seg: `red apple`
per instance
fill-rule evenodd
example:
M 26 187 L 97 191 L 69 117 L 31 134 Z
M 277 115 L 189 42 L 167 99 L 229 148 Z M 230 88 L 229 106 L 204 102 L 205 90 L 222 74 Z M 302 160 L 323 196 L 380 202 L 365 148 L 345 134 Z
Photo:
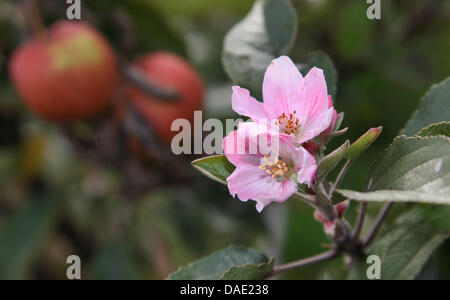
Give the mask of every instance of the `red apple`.
M 169 101 L 150 97 L 140 90 L 129 85 L 126 90 L 130 99 L 147 121 L 159 138 L 169 146 L 173 137 L 178 132 L 171 132 L 171 126 L 173 121 L 180 118 L 187 119 L 193 126 L 194 111 L 201 110 L 203 106 L 204 88 L 201 78 L 189 63 L 179 56 L 166 52 L 156 52 L 144 56 L 135 60 L 135 66 L 142 71 L 147 78 L 162 88 L 171 89 L 177 92 L 179 97 L 178 101 L 171 102 Z
M 86 23 L 67 21 L 61 21 L 47 30 L 41 39 L 34 38 L 19 47 L 11 57 L 10 66 L 11 79 L 19 93 L 30 109 L 45 119 L 56 121 L 72 121 L 90 117 L 102 111 L 109 103 L 116 86 L 118 75 L 117 62 L 112 48 L 99 32 Z

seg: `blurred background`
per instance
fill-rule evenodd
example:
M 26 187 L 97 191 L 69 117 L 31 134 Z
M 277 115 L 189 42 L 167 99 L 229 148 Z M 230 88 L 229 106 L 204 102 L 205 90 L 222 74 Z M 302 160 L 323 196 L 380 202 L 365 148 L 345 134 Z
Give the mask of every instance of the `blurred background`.
M 200 175 L 190 165 L 191 157 L 166 158 L 163 152 L 169 149 L 147 147 L 143 139 L 154 139 L 146 122 L 138 123 L 141 132 L 124 132 L 113 125 L 121 107 L 112 108 L 94 120 L 69 124 L 57 124 L 41 120 L 26 108 L 11 83 L 8 71 L 8 61 L 14 49 L 30 36 L 19 0 L 0 0 L 0 279 L 66 279 L 67 256 L 75 254 L 81 258 L 82 279 L 163 279 L 178 267 L 232 244 L 254 247 L 276 257 L 279 264 L 321 252 L 327 241 L 320 224 L 313 219 L 311 208 L 291 200 L 287 205 L 274 204 L 258 215 L 252 202 L 244 203 L 230 197 L 227 188 Z M 382 0 L 382 20 L 367 20 L 365 1 L 345 0 L 294 0 L 293 4 L 298 14 L 299 26 L 297 39 L 290 55 L 295 62 L 303 62 L 310 51 L 320 49 L 332 58 L 338 71 L 338 89 L 335 105 L 338 111 L 345 111 L 344 127 L 349 127 L 348 135 L 333 140 L 331 148 L 339 145 L 347 138 L 354 141 L 369 128 L 381 125 L 385 128 L 378 140 L 353 166 L 343 184 L 346 188 L 361 190 L 368 172 L 375 159 L 399 132 L 431 84 L 444 80 L 450 73 L 450 0 Z M 231 107 L 231 84 L 221 65 L 222 40 L 226 32 L 250 11 L 253 1 L 219 0 L 82 0 L 82 19 L 88 21 L 104 34 L 123 59 L 128 60 L 153 51 L 168 51 L 184 57 L 200 74 L 205 84 L 204 118 L 237 118 Z M 450 243 L 445 243 L 436 253 L 423 272 L 421 278 L 450 278 Z M 284 274 L 285 279 L 318 279 L 327 277 L 330 264 L 336 266 L 332 276 L 339 279 L 346 275 L 341 260 Z M 65 18 L 66 1 L 38 0 L 38 5 L 46 26 Z M 355 217 L 358 206 L 353 204 L 348 213 L 350 221 Z M 119 94 L 117 101 L 127 104 L 127 99 Z M 378 208 L 374 204 L 368 211 L 375 214 Z

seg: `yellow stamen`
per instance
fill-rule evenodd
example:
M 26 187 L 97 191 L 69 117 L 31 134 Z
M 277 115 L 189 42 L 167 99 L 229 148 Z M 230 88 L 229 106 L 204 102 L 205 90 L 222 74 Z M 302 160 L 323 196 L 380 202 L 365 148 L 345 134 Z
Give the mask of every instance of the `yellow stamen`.
M 283 161 L 276 157 L 275 158 L 268 155 L 267 155 L 261 160 L 261 164 L 258 168 L 262 170 L 265 170 L 267 174 L 271 175 L 272 179 L 285 176 L 289 173 L 290 170 L 287 164 Z

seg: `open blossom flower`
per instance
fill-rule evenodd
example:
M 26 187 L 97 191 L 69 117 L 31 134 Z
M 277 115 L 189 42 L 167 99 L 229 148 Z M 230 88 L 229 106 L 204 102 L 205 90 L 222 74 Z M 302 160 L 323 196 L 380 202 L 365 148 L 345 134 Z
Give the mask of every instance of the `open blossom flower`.
M 227 159 L 237 167 L 232 174 L 227 178 L 228 186 L 230 193 L 234 198 L 237 195 L 240 200 L 245 202 L 251 199 L 257 202 L 256 209 L 261 212 L 263 208 L 273 202 L 284 202 L 294 194 L 297 190 L 297 183 L 310 185 L 317 169 L 315 158 L 302 147 L 296 148 L 288 138 L 280 136 L 272 136 L 266 133 L 253 134 L 258 130 L 243 130 L 244 126 L 230 133 L 223 141 L 223 148 Z M 260 145 L 263 138 L 265 143 L 272 152 L 263 151 Z M 257 126 L 254 122 L 250 123 L 245 123 L 248 127 Z M 251 144 L 258 145 L 251 152 Z
M 260 122 L 266 122 L 274 120 L 275 125 L 281 135 L 291 135 L 295 137 L 295 141 L 300 145 L 314 138 L 331 126 L 335 110 L 333 109 L 332 104 L 329 100 L 325 78 L 322 70 L 313 67 L 304 78 L 289 57 L 285 56 L 281 56 L 271 62 L 265 73 L 263 85 L 263 103 L 259 102 L 250 95 L 249 91 L 238 86 L 233 86 L 232 105 L 233 109 L 238 113 L 250 117 L 253 121 Z

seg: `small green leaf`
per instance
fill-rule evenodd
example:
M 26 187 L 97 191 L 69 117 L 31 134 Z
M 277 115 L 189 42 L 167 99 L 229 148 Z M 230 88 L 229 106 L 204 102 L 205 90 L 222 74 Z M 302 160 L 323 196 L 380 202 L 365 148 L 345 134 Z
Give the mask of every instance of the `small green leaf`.
M 320 160 L 317 173 L 320 181 L 321 181 L 325 180 L 328 175 L 339 163 L 346 155 L 350 145 L 349 141 L 348 140 L 338 148 Z
M 401 132 L 401 134 L 412 136 L 419 132 L 423 128 L 428 126 L 431 124 L 450 120 L 450 78 L 448 78 L 440 83 L 432 86 L 423 98 L 417 110 L 413 114 L 411 118 L 407 123 L 405 128 Z
M 416 136 L 426 137 L 429 136 L 441 136 L 439 135 L 450 137 L 450 122 L 439 122 L 441 123 L 432 124 L 427 127 L 423 128 Z
M 381 280 L 410 280 L 415 279 L 425 265 L 436 248 L 450 236 L 450 225 L 448 221 L 449 210 L 435 209 L 421 206 L 417 206 L 399 217 L 394 225 L 378 240 L 366 251 L 370 255 L 376 255 L 380 257 L 381 261 Z M 350 277 L 352 279 L 367 279 L 365 270 L 370 266 L 365 263 L 365 268 L 352 270 Z M 360 261 L 363 266 L 364 261 Z
M 357 201 L 378 202 L 415 202 L 419 203 L 440 204 L 445 204 L 450 205 L 450 194 L 445 194 L 429 193 L 413 191 L 389 190 L 381 190 L 370 192 L 360 192 L 349 190 L 341 189 L 343 190 L 336 190 L 343 196 Z
M 216 156 L 211 156 L 199 159 L 192 162 L 192 165 L 203 174 L 212 179 L 218 182 L 226 185 L 227 184 L 226 180 L 231 174 L 234 170 L 235 166 L 228 161 L 225 155 L 214 155 Z
M 371 144 L 375 141 L 380 134 L 382 130 L 382 126 L 379 127 L 370 129 L 350 146 L 346 155 L 346 158 L 353 160 L 354 160 L 361 154 L 368 149 Z
M 223 65 L 225 70 L 234 83 L 250 90 L 254 97 L 260 98 L 262 93 L 262 83 L 265 71 L 267 67 L 273 59 L 288 51 L 291 46 L 296 35 L 297 20 L 295 12 L 288 0 L 260 0 L 256 1 L 252 9 L 246 17 L 232 28 L 225 37 L 224 42 L 222 58 Z
M 307 63 L 305 67 L 301 69 L 305 76 L 309 70 L 313 67 L 319 68 L 323 70 L 327 84 L 328 93 L 334 101 L 337 93 L 337 88 L 338 76 L 337 71 L 333 62 L 329 56 L 325 53 L 321 51 L 313 51 L 308 54 Z
M 57 214 L 61 207 L 62 199 L 58 198 L 49 197 L 41 199 L 32 199 L 31 204 L 19 212 L 4 224 L 0 233 L 0 279 L 19 279 L 23 274 L 24 268 L 26 268 L 36 254 L 41 248 L 51 232 L 52 226 L 56 220 Z
M 247 249 L 235 246 L 231 246 L 223 250 L 218 251 L 207 257 L 193 263 L 185 267 L 180 268 L 169 276 L 169 279 L 174 280 L 216 280 L 222 277 L 230 278 L 231 277 L 239 277 L 239 279 L 246 279 L 246 272 L 248 272 L 248 279 L 266 272 L 268 272 L 268 265 L 273 265 L 264 254 L 258 252 L 252 249 Z M 237 269 L 231 269 L 238 266 L 242 267 Z M 231 273 L 225 275 L 229 270 Z M 257 265 L 262 265 L 258 269 Z M 248 265 L 255 265 L 251 267 Z
M 339 113 L 337 118 L 336 123 L 332 131 L 332 132 L 340 130 L 342 123 L 344 119 L 344 112 L 340 112 L 342 113 Z
M 267 278 L 271 274 L 273 270 L 274 264 L 274 258 L 271 258 L 268 262 L 257 264 L 249 264 L 241 266 L 234 266 L 227 270 L 219 279 L 222 280 L 259 280 Z

